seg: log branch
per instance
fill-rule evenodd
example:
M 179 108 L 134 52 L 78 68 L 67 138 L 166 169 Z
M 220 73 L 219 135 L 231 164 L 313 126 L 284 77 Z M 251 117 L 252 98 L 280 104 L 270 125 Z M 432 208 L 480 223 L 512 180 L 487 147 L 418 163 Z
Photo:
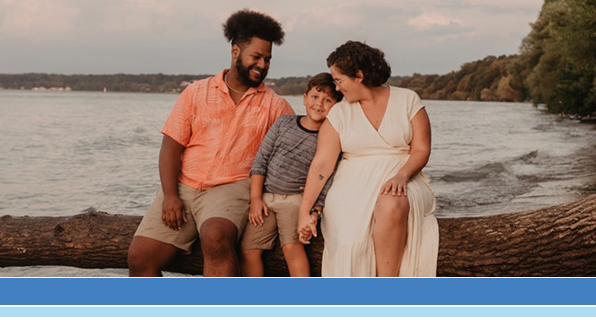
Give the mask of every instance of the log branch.
M 438 276 L 467 277 L 478 276 L 493 277 L 497 276 L 516 277 L 567 277 L 596 276 L 596 194 L 573 202 L 531 211 L 482 217 L 439 219 L 440 237 L 438 264 Z M 126 256 L 130 242 L 142 216 L 114 215 L 103 212 L 92 212 L 68 217 L 20 217 L 4 216 L 0 218 L 0 266 L 60 265 L 84 268 L 127 268 Z M 198 240 L 193 247 L 193 254 L 177 257 L 166 270 L 194 275 L 201 274 L 203 262 L 200 245 Z M 288 276 L 288 272 L 281 249 L 277 248 L 264 254 L 265 271 L 268 276 Z M 305 247 L 311 263 L 312 276 L 320 276 L 323 241 L 321 236 Z

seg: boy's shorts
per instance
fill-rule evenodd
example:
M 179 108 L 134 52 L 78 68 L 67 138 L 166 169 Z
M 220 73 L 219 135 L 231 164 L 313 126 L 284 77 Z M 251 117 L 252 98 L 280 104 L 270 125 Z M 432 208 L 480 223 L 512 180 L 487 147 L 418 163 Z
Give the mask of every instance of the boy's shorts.
M 297 230 L 299 208 L 302 198 L 302 194 L 285 195 L 268 193 L 263 193 L 263 200 L 268 208 L 268 216 L 263 215 L 264 222 L 262 226 L 257 226 L 247 223 L 241 242 L 241 250 L 261 249 L 266 250 L 274 249 L 276 236 L 279 234 L 280 244 L 282 247 L 287 244 L 300 244 L 299 237 Z
M 162 217 L 162 205 L 164 198 L 163 191 L 160 187 L 153 202 L 141 222 L 134 236 L 141 236 L 150 238 L 173 245 L 189 254 L 193 243 L 198 237 L 201 226 L 206 219 L 217 217 L 226 219 L 235 224 L 238 230 L 238 241 L 246 224 L 248 214 L 250 197 L 250 178 L 238 181 L 217 186 L 207 190 L 198 190 L 182 183 L 178 184 L 180 197 L 183 202 L 186 213 L 187 221 L 180 230 L 173 230 L 163 224 Z

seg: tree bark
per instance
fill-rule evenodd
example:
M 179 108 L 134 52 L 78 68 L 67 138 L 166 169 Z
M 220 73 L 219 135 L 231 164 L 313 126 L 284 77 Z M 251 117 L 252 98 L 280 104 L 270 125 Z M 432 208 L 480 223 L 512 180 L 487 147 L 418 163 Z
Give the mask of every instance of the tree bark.
M 440 239 L 437 276 L 465 277 L 569 277 L 596 276 L 596 194 L 570 203 L 525 212 L 481 217 L 439 219 Z M 103 212 L 92 212 L 68 217 L 20 217 L 4 216 L 0 218 L 0 266 L 60 265 L 84 268 L 127 268 L 127 249 L 142 216 L 113 215 Z M 199 241 L 196 241 L 192 255 L 180 255 L 166 270 L 194 275 L 201 274 L 203 262 Z M 281 249 L 277 247 L 274 251 L 266 251 L 264 255 L 267 276 L 289 276 Z M 323 240 L 321 236 L 305 247 L 311 263 L 312 276 L 320 276 Z

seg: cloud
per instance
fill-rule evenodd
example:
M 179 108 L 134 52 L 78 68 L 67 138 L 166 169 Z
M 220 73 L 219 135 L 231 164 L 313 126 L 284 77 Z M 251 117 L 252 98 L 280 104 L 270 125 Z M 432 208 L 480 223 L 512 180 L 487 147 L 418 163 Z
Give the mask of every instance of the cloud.
M 352 10 L 354 6 L 348 5 L 342 5 L 338 6 L 331 6 L 315 7 L 311 9 L 304 10 L 301 12 L 301 16 L 305 17 L 308 22 L 318 22 L 335 27 L 354 27 L 362 24 L 367 20 L 362 15 Z
M 446 27 L 456 25 L 463 27 L 464 25 L 461 20 L 457 19 L 450 18 L 439 13 L 426 13 L 413 18 L 408 20 L 407 24 L 416 28 L 417 30 L 422 31 L 428 30 L 435 26 Z
M 102 29 L 109 31 L 116 31 L 121 32 L 150 30 L 155 31 L 161 31 L 166 30 L 172 26 L 176 25 L 176 12 L 175 7 L 165 2 L 160 2 L 152 0 L 128 0 L 116 3 L 111 3 L 105 11 L 106 15 L 102 22 Z
M 293 32 L 295 29 L 297 22 L 298 24 L 298 19 L 291 19 L 282 22 L 283 24 L 283 28 L 285 32 Z
M 339 45 L 349 39 L 363 41 L 384 50 L 398 74 L 417 73 L 439 73 L 456 69 L 461 63 L 490 54 L 515 53 L 521 40 L 530 30 L 529 23 L 535 21 L 544 0 L 312 0 L 290 1 L 250 0 L 219 0 L 206 3 L 187 0 L 0 0 L 0 60 L 12 62 L 0 65 L 0 72 L 32 72 L 39 71 L 65 73 L 143 73 L 152 72 L 175 73 L 215 73 L 230 63 L 228 54 L 229 46 L 223 37 L 221 25 L 235 10 L 249 8 L 267 13 L 280 21 L 286 32 L 285 44 L 274 49 L 274 65 L 268 74 L 273 77 L 314 74 L 326 69 L 325 57 Z M 453 58 L 446 60 L 446 54 L 456 56 L 458 61 L 454 66 Z
M 540 7 L 544 0 L 500 0 L 496 1 L 494 0 L 464 0 L 464 5 L 477 6 L 481 6 L 499 9 L 505 9 L 509 10 L 514 9 L 528 9 L 535 10 L 536 7 Z
M 416 36 L 420 37 L 423 36 L 427 36 L 436 41 L 440 42 L 448 40 L 453 40 L 458 38 L 467 37 L 472 37 L 476 35 L 474 28 L 468 27 L 463 27 L 460 25 L 452 22 L 448 25 L 444 26 L 438 26 L 434 25 L 429 29 L 424 30 L 417 33 Z
M 73 31 L 79 17 L 79 13 L 75 6 L 67 5 L 66 1 L 36 0 L 0 0 L 0 7 L 4 9 L 0 12 L 0 33 L 3 37 L 12 38 L 25 38 L 39 42 L 46 42 L 57 36 L 62 36 Z

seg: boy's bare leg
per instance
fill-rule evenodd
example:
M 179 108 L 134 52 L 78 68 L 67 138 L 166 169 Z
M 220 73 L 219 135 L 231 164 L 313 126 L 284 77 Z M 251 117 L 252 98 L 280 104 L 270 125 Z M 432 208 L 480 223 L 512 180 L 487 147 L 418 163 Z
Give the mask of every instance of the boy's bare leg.
M 264 277 L 264 267 L 262 259 L 262 254 L 263 250 L 259 249 L 253 249 L 247 250 L 242 251 L 242 269 L 244 277 Z
M 302 244 L 285 244 L 282 248 L 284 255 L 291 277 L 310 277 L 310 269 L 308 259 L 306 253 Z

